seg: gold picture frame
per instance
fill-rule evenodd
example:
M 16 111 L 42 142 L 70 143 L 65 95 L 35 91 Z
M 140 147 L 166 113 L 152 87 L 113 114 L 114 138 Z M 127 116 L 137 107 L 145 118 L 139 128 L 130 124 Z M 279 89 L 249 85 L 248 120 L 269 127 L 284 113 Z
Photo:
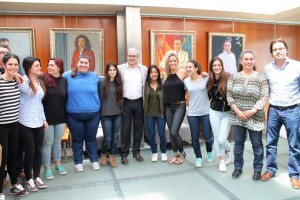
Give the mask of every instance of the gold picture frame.
M 59 57 L 63 59 L 65 67 L 65 71 L 70 70 L 76 66 L 78 56 L 82 53 L 87 55 L 91 58 L 90 65 L 91 70 L 101 75 L 105 74 L 104 73 L 104 33 L 103 29 L 93 29 L 71 28 L 50 28 L 50 47 L 51 57 Z M 78 44 L 79 38 L 84 38 L 84 42 L 86 46 L 80 53 L 78 49 Z
M 235 59 L 235 66 L 236 68 L 238 64 L 238 60 L 241 53 L 245 48 L 246 40 L 246 34 L 240 33 L 236 33 L 216 32 L 209 32 L 208 35 L 209 46 L 208 47 L 208 63 L 213 58 L 217 56 L 222 57 L 221 54 L 225 55 L 223 54 L 227 51 L 225 51 L 225 43 L 226 41 L 230 41 L 231 45 L 231 53 L 234 55 Z M 225 71 L 227 66 L 225 66 L 226 60 L 225 63 L 223 59 Z
M 20 67 L 24 58 L 28 56 L 34 56 L 36 55 L 35 46 L 35 39 L 34 28 L 32 27 L 1 27 L 0 30 L 0 44 L 2 44 L 7 45 L 10 49 L 11 53 L 18 55 L 18 56 L 20 60 Z
M 159 66 L 162 72 L 166 71 L 165 70 L 165 60 L 166 56 L 172 52 L 176 53 L 178 52 L 179 64 L 179 68 L 186 68 L 186 62 L 191 59 L 196 59 L 196 31 L 188 31 L 166 30 L 150 30 L 151 64 Z M 176 49 L 174 48 L 176 41 L 180 43 L 182 48 L 181 51 L 176 51 Z

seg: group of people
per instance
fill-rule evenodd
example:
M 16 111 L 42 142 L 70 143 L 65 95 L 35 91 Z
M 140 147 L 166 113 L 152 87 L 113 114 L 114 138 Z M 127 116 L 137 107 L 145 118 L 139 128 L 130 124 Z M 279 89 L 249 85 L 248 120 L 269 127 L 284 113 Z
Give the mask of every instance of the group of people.
M 277 167 L 277 145 L 281 126 L 285 124 L 289 146 L 289 155 L 288 170 L 293 188 L 300 188 L 299 178 L 300 154 L 299 144 L 300 120 L 300 62 L 287 58 L 288 46 L 282 38 L 271 42 L 270 51 L 274 61 L 266 66 L 264 74 L 256 72 L 255 57 L 253 50 L 245 50 L 240 55 L 238 72 L 231 74 L 226 72 L 221 58 L 215 57 L 209 62 L 209 73 L 201 72 L 201 65 L 195 60 L 188 60 L 185 69 L 179 68 L 179 59 L 177 53 L 170 53 L 165 60 L 166 80 L 162 81 L 159 67 L 152 65 L 148 68 L 138 63 L 139 51 L 135 48 L 128 48 L 127 53 L 127 62 L 118 66 L 114 63 L 108 63 L 105 68 L 105 76 L 101 77 L 90 70 L 91 57 L 84 54 L 79 55 L 74 69 L 64 73 L 63 62 L 61 58 L 49 58 L 47 72 L 41 76 L 40 60 L 35 57 L 26 57 L 22 63 L 25 73 L 22 79 L 17 73 L 20 65 L 18 56 L 7 51 L 4 46 L 0 46 L 0 52 L 3 70 L 0 76 L 0 122 L 2 157 L 0 172 L 0 180 L 4 180 L 6 167 L 11 181 L 10 194 L 24 196 L 29 193 L 17 181 L 17 155 L 19 150 L 24 158 L 21 164 L 24 168 L 26 188 L 32 192 L 47 187 L 39 175 L 42 162 L 45 168 L 44 175 L 47 180 L 55 178 L 51 169 L 51 153 L 54 154 L 55 171 L 63 176 L 67 172 L 60 162 L 61 156 L 61 138 L 67 124 L 72 136 L 72 146 L 75 171 L 83 172 L 84 142 L 93 169 L 97 170 L 108 163 L 113 167 L 117 167 L 116 152 L 120 127 L 121 149 L 121 163 L 127 166 L 130 147 L 135 159 L 140 162 L 144 160 L 140 153 L 145 118 L 152 155 L 150 159 L 154 162 L 158 161 L 158 152 L 155 138 L 156 128 L 160 139 L 161 160 L 173 164 L 180 164 L 184 162 L 186 155 L 179 131 L 186 114 L 190 128 L 196 167 L 202 167 L 202 156 L 199 139 L 199 131 L 201 127 L 205 142 L 207 163 L 213 161 L 213 145 L 219 160 L 219 171 L 227 171 L 226 167 L 230 162 L 230 144 L 227 140 L 231 125 L 234 130 L 234 170 L 231 177 L 237 178 L 241 175 L 244 163 L 243 154 L 247 131 L 252 144 L 254 156 L 253 168 L 254 168 L 253 180 L 269 180 L 276 175 Z M 267 171 L 262 175 L 264 152 L 262 133 L 265 128 L 265 119 L 264 108 L 268 98 L 270 103 L 268 111 L 267 134 Z M 100 121 L 102 125 L 104 136 L 99 164 L 96 137 Z M 173 155 L 169 160 L 167 154 L 167 141 L 165 131 L 166 123 L 169 130 Z M 0 181 L 0 200 L 5 199 L 2 189 L 4 181 Z M 186 102 L 186 91 L 189 97 Z M 130 139 L 133 131 L 133 140 Z

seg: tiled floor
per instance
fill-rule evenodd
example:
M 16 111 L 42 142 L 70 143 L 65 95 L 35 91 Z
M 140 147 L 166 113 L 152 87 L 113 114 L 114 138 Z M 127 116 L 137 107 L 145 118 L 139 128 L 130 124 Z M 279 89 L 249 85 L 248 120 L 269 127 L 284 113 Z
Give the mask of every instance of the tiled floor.
M 193 149 L 188 145 L 184 146 L 187 154 L 186 161 L 181 165 L 171 165 L 165 162 L 152 163 L 150 159 L 151 154 L 150 149 L 144 149 L 141 153 L 145 160 L 142 164 L 133 159 L 131 154 L 129 157 L 129 165 L 124 166 L 120 164 L 120 159 L 118 156 L 118 167 L 114 168 L 106 166 L 97 171 L 93 171 L 88 160 L 84 160 L 84 172 L 81 173 L 75 172 L 73 163 L 71 157 L 69 157 L 69 162 L 64 165 L 68 171 L 67 175 L 61 176 L 54 172 L 55 179 L 49 181 L 45 180 L 48 188 L 37 192 L 31 193 L 25 197 L 15 197 L 8 194 L 8 188 L 4 191 L 7 200 L 13 199 L 34 200 L 103 200 L 174 200 L 221 200 L 226 199 L 259 200 L 300 199 L 300 191 L 293 189 L 290 185 L 289 178 L 287 172 L 287 154 L 288 146 L 286 139 L 281 139 L 279 142 L 278 156 L 279 170 L 275 178 L 267 182 L 258 181 L 256 182 L 252 180 L 252 165 L 253 157 L 251 143 L 247 141 L 244 154 L 245 161 L 243 173 L 239 179 L 232 179 L 231 174 L 233 170 L 233 163 L 229 164 L 227 173 L 218 171 L 218 161 L 216 157 L 212 163 L 203 162 L 203 168 L 195 168 L 194 164 L 194 156 Z M 202 144 L 201 144 L 203 155 L 207 155 Z M 172 156 L 171 150 L 168 150 L 168 157 Z M 40 171 L 42 176 L 43 170 Z

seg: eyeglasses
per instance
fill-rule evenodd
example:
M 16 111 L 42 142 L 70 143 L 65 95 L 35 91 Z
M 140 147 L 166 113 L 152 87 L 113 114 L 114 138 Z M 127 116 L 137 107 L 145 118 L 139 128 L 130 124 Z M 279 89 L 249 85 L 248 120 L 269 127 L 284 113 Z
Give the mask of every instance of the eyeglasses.
M 10 53 L 5 51 L 4 51 L 0 51 L 0 54 L 4 54 L 5 55 Z
M 139 56 L 137 55 L 126 55 L 129 57 L 135 58 Z
M 272 50 L 276 52 L 277 51 L 281 51 L 287 49 L 283 47 L 279 47 L 281 48 L 275 48 Z

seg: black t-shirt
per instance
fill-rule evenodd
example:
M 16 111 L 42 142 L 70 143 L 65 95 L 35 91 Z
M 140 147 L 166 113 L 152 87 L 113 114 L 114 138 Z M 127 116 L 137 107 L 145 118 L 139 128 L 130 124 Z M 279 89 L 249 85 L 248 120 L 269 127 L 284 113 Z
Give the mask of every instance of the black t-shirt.
M 51 125 L 56 124 L 66 123 L 66 108 L 67 88 L 67 80 L 62 77 L 58 77 L 60 78 L 55 78 L 56 83 L 56 87 L 54 88 L 47 87 L 47 90 L 45 98 L 43 100 L 44 110 L 47 122 Z

